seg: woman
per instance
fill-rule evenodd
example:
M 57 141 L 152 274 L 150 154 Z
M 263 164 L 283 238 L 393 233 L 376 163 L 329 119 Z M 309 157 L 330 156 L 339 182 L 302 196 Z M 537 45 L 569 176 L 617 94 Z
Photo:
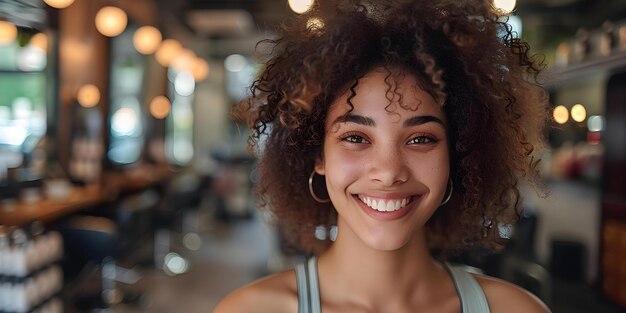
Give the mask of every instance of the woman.
M 272 54 L 254 87 L 252 100 L 241 106 L 253 131 L 251 146 L 261 149 L 259 191 L 263 204 L 300 248 L 315 254 L 305 265 L 261 279 L 232 293 L 220 303 L 214 312 L 500 312 L 548 312 L 547 308 L 537 299 L 517 286 L 486 276 L 470 274 L 441 262 L 449 254 L 473 247 L 499 247 L 498 225 L 513 223 L 519 214 L 520 205 L 517 184 L 521 177 L 533 183 L 538 177 L 532 151 L 541 144 L 541 131 L 545 120 L 546 96 L 535 80 L 542 66 L 528 55 L 528 46 L 514 37 L 487 1 L 427 1 L 345 2 L 322 3 L 293 25 L 284 28 L 281 39 L 273 41 Z M 337 224 L 336 241 L 313 239 L 316 226 Z M 318 21 L 306 23 L 313 16 Z

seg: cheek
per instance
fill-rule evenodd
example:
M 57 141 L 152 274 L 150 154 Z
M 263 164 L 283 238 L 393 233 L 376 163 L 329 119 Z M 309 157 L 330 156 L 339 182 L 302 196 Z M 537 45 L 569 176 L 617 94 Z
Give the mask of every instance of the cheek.
M 331 170 L 343 172 L 345 173 L 357 171 L 363 168 L 364 162 L 356 156 L 350 155 L 350 153 L 341 152 L 337 151 L 333 151 L 326 155 L 326 169 Z
M 416 177 L 431 188 L 440 188 L 442 185 L 445 190 L 447 184 L 450 170 L 449 165 L 449 159 L 445 150 L 441 152 L 432 154 L 427 157 L 414 158 L 411 162 L 412 166 L 411 167 L 415 177 Z
M 344 188 L 348 185 L 353 182 L 362 174 L 364 168 L 364 161 L 349 152 L 336 149 L 329 149 L 325 151 L 325 173 L 329 188 Z
M 441 193 L 445 193 L 448 183 L 450 173 L 449 160 L 447 154 L 443 154 L 439 157 L 438 162 L 431 167 L 431 174 L 433 186 L 438 186 Z

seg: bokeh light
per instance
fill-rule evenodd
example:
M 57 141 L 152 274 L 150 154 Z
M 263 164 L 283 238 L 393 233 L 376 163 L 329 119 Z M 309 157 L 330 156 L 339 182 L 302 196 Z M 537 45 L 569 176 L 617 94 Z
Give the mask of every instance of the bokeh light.
M 166 118 L 169 114 L 171 109 L 171 102 L 167 97 L 163 96 L 156 96 L 151 102 L 149 108 L 150 112 L 153 117 L 158 119 L 162 119 Z
M 79 90 L 77 94 L 77 99 L 79 104 L 84 107 L 88 108 L 96 106 L 99 103 L 101 95 L 99 89 L 95 85 L 91 84 L 83 85 Z
M 166 39 L 162 41 L 162 42 L 155 55 L 158 63 L 164 67 L 168 67 L 170 64 L 179 53 L 179 51 L 183 49 L 182 45 L 177 40 L 173 39 Z
M 17 28 L 13 23 L 5 21 L 0 20 L 0 46 L 9 44 L 11 43 L 16 39 L 17 35 Z
M 314 1 L 312 0 L 288 0 L 289 7 L 290 7 L 292 11 L 298 14 L 300 14 L 304 13 L 309 10 L 311 6 L 312 6 Z
M 76 0 L 44 0 L 45 3 L 54 8 L 61 9 L 65 8 L 71 5 Z
M 243 70 L 247 63 L 245 57 L 239 54 L 233 54 L 225 58 L 224 64 L 226 69 L 227 70 L 231 72 L 238 72 L 242 70 Z
M 577 122 L 583 122 L 586 118 L 586 111 L 585 107 L 581 104 L 577 104 L 572 107 L 571 112 L 572 119 Z
M 555 107 L 553 113 L 553 117 L 555 121 L 559 124 L 564 124 L 568 121 L 569 117 L 569 113 L 568 109 L 564 106 L 562 105 L 558 105 L 560 106 Z
M 97 13 L 95 19 L 96 27 L 99 32 L 105 36 L 110 37 L 114 37 L 122 33 L 125 29 L 128 23 L 128 19 L 126 13 L 122 9 L 115 7 L 111 6 L 107 6 L 100 9 Z
M 157 28 L 150 26 L 144 26 L 137 29 L 133 37 L 133 43 L 137 51 L 143 54 L 152 54 L 158 49 L 160 44 L 161 44 L 162 38 L 161 32 Z
M 31 39 L 29 43 L 29 44 L 42 50 L 47 53 L 48 47 L 48 38 L 46 34 L 44 33 L 36 33 Z
M 193 76 L 196 82 L 198 82 L 202 81 L 208 77 L 209 71 L 209 66 L 207 62 L 204 59 L 200 58 L 196 58 L 196 59 L 193 66 L 192 71 Z
M 509 13 L 513 11 L 516 5 L 516 0 L 494 0 L 493 3 L 496 8 L 501 10 L 504 13 Z

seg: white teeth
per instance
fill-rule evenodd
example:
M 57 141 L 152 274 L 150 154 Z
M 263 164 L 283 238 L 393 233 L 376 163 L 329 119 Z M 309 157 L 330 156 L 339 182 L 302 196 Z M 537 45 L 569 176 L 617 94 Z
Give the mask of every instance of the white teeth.
M 395 203 L 399 202 L 397 201 L 390 201 L 387 203 L 386 210 L 387 211 L 394 211 L 395 209 Z
M 401 200 L 383 200 L 381 199 L 375 200 L 371 198 L 360 195 L 357 196 L 360 200 L 371 208 L 383 212 L 390 212 L 398 210 L 403 207 L 407 205 L 411 198 L 405 198 Z
M 375 208 L 376 210 L 381 211 L 387 211 L 387 208 L 385 202 L 381 200 L 380 201 L 379 199 L 378 204 Z

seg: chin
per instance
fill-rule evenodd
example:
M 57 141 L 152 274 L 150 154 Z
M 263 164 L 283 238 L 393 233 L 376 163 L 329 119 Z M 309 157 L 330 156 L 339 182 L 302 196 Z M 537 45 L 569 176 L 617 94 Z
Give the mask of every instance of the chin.
M 394 238 L 390 238 L 389 236 L 382 235 L 380 236 L 369 236 L 369 238 L 362 238 L 365 245 L 374 250 L 383 251 L 394 251 L 399 250 L 407 246 L 411 241 L 411 236 L 404 236 L 400 237 L 394 236 Z

